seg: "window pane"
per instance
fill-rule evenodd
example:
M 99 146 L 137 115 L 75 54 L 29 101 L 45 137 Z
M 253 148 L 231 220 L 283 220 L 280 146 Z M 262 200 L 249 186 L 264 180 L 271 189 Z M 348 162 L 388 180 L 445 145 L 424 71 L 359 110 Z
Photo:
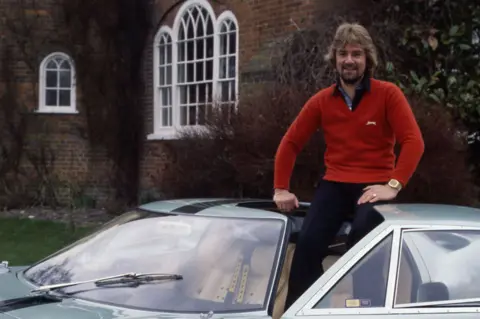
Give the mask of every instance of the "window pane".
M 70 70 L 71 69 L 70 64 L 68 61 L 69 60 L 63 60 L 60 64 L 60 69 L 66 70 Z
M 226 82 L 221 82 L 221 86 L 220 84 L 221 90 L 221 101 L 224 102 L 229 101 L 229 82 L 225 81 Z
M 228 73 L 228 77 L 230 78 L 234 78 L 236 74 L 236 61 L 235 56 L 229 58 Z
M 233 32 L 228 35 L 229 37 L 229 53 L 231 54 L 235 54 L 236 52 L 236 32 Z
M 221 35 L 220 38 L 220 53 L 221 55 L 225 55 L 227 52 L 227 47 L 226 43 L 227 37 L 226 35 Z
M 57 67 L 57 65 L 55 61 L 54 60 L 50 60 L 52 61 L 49 61 L 46 67 L 46 68 L 51 69 L 56 69 Z
M 49 87 L 57 87 L 58 79 L 58 72 L 56 71 L 46 71 L 46 86 Z
M 196 59 L 200 59 L 200 60 L 204 58 L 205 56 L 205 40 L 203 39 L 198 39 L 196 43 Z
M 226 78 L 227 69 L 226 62 L 226 58 L 220 58 L 219 65 L 219 78 L 222 79 Z
M 70 106 L 70 90 L 61 90 L 59 93 L 60 101 L 60 105 L 63 106 Z
M 189 109 L 189 125 L 195 125 L 197 120 L 196 115 L 196 106 L 190 106 Z
M 210 60 L 206 62 L 206 69 L 205 76 L 206 80 L 212 80 L 213 78 L 213 62 L 214 61 Z
M 161 105 L 166 106 L 164 105 L 169 105 L 168 98 L 168 92 L 169 88 L 163 88 L 161 91 Z
M 187 102 L 187 87 L 185 86 L 181 86 L 180 89 L 180 104 L 186 104 Z
M 166 61 L 166 57 L 165 52 L 166 48 L 165 45 L 161 45 L 159 48 L 159 53 L 158 51 L 159 57 L 159 65 L 164 65 Z
M 187 107 L 183 106 L 179 109 L 181 109 L 180 116 L 180 125 L 184 126 L 185 125 L 187 124 Z
M 396 287 L 396 304 L 455 300 L 473 298 L 480 298 L 480 259 L 475 257 L 480 248 L 480 231 L 472 230 L 431 230 L 429 231 L 413 231 L 405 232 L 402 237 L 402 247 L 400 259 L 399 275 Z
M 162 126 L 169 126 L 169 121 L 168 123 L 169 118 L 169 114 L 168 114 L 169 109 L 167 108 L 162 108 Z
M 179 62 L 185 61 L 186 44 L 183 42 L 179 42 L 178 45 L 178 49 L 177 58 Z
M 206 39 L 207 51 L 207 57 L 213 57 L 214 48 L 214 44 L 213 37 L 211 36 Z
M 392 235 L 390 234 L 364 257 L 338 282 L 333 287 L 314 308 L 340 308 L 363 307 L 381 307 L 385 306 L 385 301 L 392 240 Z
M 188 63 L 187 66 L 187 82 L 193 82 L 194 80 L 194 70 L 195 64 L 194 62 L 192 63 Z
M 58 105 L 57 100 L 57 90 L 46 90 L 45 103 L 48 106 L 56 106 Z
M 170 65 L 169 64 L 166 68 L 166 83 L 167 85 L 171 85 L 172 83 L 172 66 Z
M 166 76 L 165 72 L 165 68 L 164 66 L 160 66 L 159 69 L 159 85 L 163 86 L 164 84 L 165 86 L 165 76 Z
M 167 45 L 166 50 L 166 62 L 168 63 L 172 63 L 172 45 L 171 43 Z
M 201 62 L 197 62 L 195 67 L 196 69 L 196 81 L 203 81 L 204 79 L 204 74 L 205 62 L 199 61 Z
M 234 81 L 230 81 L 230 101 L 236 101 L 237 98 L 236 93 L 236 85 L 235 87 L 236 82 Z
M 70 71 L 61 71 L 59 72 L 60 76 L 60 87 L 66 88 L 70 88 L 71 86 L 71 75 Z
M 204 125 L 206 124 L 205 119 L 205 105 L 201 104 L 198 107 L 198 124 L 200 125 Z

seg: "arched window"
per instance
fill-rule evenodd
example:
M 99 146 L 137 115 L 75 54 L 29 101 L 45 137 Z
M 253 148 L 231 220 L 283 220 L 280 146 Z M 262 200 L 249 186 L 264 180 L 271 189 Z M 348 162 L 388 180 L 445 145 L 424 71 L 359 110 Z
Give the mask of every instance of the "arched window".
M 39 89 L 39 105 L 38 112 L 55 113 L 77 113 L 76 105 L 75 82 L 75 74 L 73 60 L 67 55 L 60 52 L 56 52 L 45 57 L 40 66 Z
M 194 128 L 203 126 L 211 111 L 213 106 L 227 106 L 236 105 L 238 86 L 238 24 L 233 14 L 229 11 L 222 13 L 217 19 L 211 5 L 205 0 L 191 0 L 185 2 L 179 9 L 172 28 L 163 25 L 157 33 L 154 42 L 154 132 L 148 138 L 172 138 L 179 129 L 187 127 Z

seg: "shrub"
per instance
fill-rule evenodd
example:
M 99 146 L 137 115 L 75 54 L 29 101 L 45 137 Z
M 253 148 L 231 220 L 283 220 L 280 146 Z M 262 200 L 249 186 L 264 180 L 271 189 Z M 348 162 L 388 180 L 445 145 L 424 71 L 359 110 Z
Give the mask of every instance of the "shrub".
M 238 107 L 238 112 L 229 122 L 225 121 L 223 112 L 214 112 L 204 132 L 185 131 L 180 141 L 171 141 L 169 145 L 173 148 L 175 156 L 174 164 L 166 170 L 162 176 L 165 187 L 161 188 L 170 196 L 178 197 L 199 196 L 223 196 L 270 197 L 272 193 L 273 167 L 275 153 L 283 134 L 308 97 L 305 93 L 278 85 L 267 87 L 243 100 Z M 292 184 L 294 189 L 310 191 L 322 169 L 319 159 L 321 158 L 323 149 L 321 136 L 317 134 L 312 139 L 297 161 L 297 166 Z
M 468 160 L 469 156 L 468 146 L 463 133 L 464 129 L 462 124 L 457 122 L 451 114 L 446 111 L 443 105 L 431 102 L 417 95 L 409 96 L 410 102 L 422 132 L 425 143 L 425 151 L 417 170 L 406 188 L 400 194 L 398 200 L 402 202 L 415 202 L 472 205 L 476 204 L 477 190 L 470 169 Z

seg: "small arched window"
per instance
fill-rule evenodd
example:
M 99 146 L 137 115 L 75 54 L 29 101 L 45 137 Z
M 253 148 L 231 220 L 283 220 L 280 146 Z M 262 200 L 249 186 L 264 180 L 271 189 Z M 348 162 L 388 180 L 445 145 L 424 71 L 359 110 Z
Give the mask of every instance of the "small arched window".
M 40 66 L 39 89 L 39 103 L 38 112 L 47 113 L 77 113 L 75 87 L 75 73 L 74 64 L 71 58 L 64 53 L 59 52 L 55 52 L 44 58 Z

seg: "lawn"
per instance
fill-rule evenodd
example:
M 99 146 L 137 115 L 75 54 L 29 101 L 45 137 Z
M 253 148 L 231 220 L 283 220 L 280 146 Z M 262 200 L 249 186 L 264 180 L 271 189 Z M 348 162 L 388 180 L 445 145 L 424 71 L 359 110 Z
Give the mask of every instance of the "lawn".
M 78 228 L 74 230 L 64 223 L 41 220 L 9 218 L 0 218 L 0 261 L 7 260 L 11 266 L 24 265 L 31 263 L 50 254 L 81 237 L 92 230 L 89 228 Z

